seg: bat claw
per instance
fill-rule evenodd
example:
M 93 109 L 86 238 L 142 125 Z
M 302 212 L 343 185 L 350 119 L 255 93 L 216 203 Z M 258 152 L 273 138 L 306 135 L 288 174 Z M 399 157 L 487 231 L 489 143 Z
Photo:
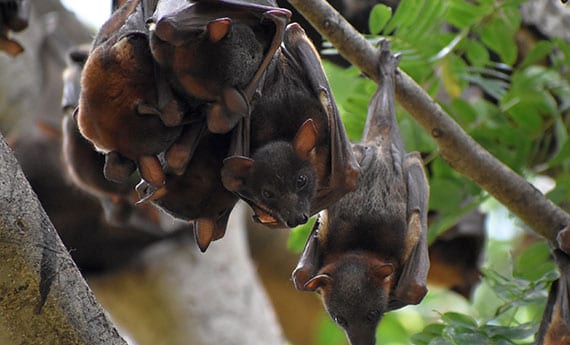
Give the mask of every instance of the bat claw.
M 135 205 L 139 206 L 145 203 L 150 200 L 155 200 L 160 198 L 165 195 L 167 191 L 165 187 L 158 187 L 151 184 L 144 180 L 141 180 L 136 186 L 135 188 L 140 198 L 135 204 Z

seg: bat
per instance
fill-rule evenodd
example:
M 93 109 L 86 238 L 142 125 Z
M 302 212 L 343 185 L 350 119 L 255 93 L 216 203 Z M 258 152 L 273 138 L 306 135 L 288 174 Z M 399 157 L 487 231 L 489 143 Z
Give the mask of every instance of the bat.
M 269 227 L 295 226 L 306 222 L 310 216 L 326 207 L 354 188 L 358 172 L 358 168 L 317 52 L 301 27 L 294 23 L 287 26 L 283 44 L 266 70 L 259 97 L 255 100 L 251 115 L 248 135 L 242 136 L 241 149 L 226 159 L 222 171 L 222 181 L 227 189 L 237 194 L 255 210 L 254 219 Z M 254 153 L 250 158 L 248 154 L 239 154 L 240 150 Z
M 428 284 L 436 285 L 450 289 L 469 299 L 475 286 L 479 283 L 481 276 L 480 268 L 486 237 L 484 225 L 485 216 L 477 211 L 474 211 L 461 218 L 459 222 L 453 227 L 438 237 L 429 247 L 429 255 L 430 267 L 428 277 Z M 429 217 L 430 221 L 432 217 L 430 213 Z
M 154 58 L 164 71 L 170 76 L 169 80 L 179 91 L 187 96 L 208 102 L 206 113 L 208 129 L 213 133 L 226 133 L 233 129 L 241 119 L 249 115 L 251 108 L 250 101 L 266 68 L 282 41 L 285 27 L 291 14 L 288 10 L 277 8 L 273 0 L 250 1 L 234 0 L 213 0 L 191 1 L 160 0 L 151 20 L 150 43 Z
M 145 24 L 145 9 L 140 0 L 129 0 L 111 16 L 109 20 L 103 25 L 94 41 L 92 50 L 85 64 L 82 75 L 80 100 L 75 117 L 81 134 L 91 142 L 97 150 L 106 154 L 104 170 L 106 179 L 121 183 L 128 179 L 137 167 L 142 178 L 154 187 L 155 191 L 161 189 L 165 183 L 164 171 L 157 155 L 167 150 L 179 137 L 182 131 L 182 126 L 172 125 L 172 118 L 182 118 L 183 105 L 173 98 L 159 98 L 159 93 L 170 94 L 167 84 L 161 83 L 148 43 L 148 35 Z
M 104 212 L 105 219 L 108 224 L 116 226 L 132 226 L 148 230 L 150 232 L 162 232 L 158 227 L 155 220 L 149 220 L 148 214 L 154 212 L 151 205 L 136 208 L 134 204 L 138 198 L 134 188 L 140 178 L 137 173 L 122 183 L 111 182 L 104 176 L 105 156 L 95 150 L 92 144 L 81 135 L 78 127 L 72 117 L 74 111 L 78 104 L 81 91 L 80 78 L 90 50 L 89 44 L 73 47 L 68 53 L 67 66 L 63 74 L 62 108 L 64 112 L 64 116 L 62 120 L 62 131 L 61 152 L 64 174 L 67 179 L 86 193 L 98 199 Z
M 29 0 L 6 0 L 1 2 L 0 3 L 0 50 L 4 51 L 11 56 L 15 56 L 23 52 L 24 48 L 16 41 L 10 38 L 9 37 L 9 31 L 18 32 L 27 28 L 30 15 L 30 6 L 31 4 Z
M 429 188 L 419 153 L 406 153 L 397 125 L 394 106 L 395 88 L 395 75 L 399 57 L 390 52 L 388 41 L 383 41 L 380 48 L 379 65 L 381 81 L 371 101 L 362 141 L 352 147 L 361 170 L 356 190 L 347 194 L 337 202 L 321 212 L 310 234 L 297 266 L 291 276 L 297 290 L 319 292 L 329 316 L 345 331 L 351 345 L 374 345 L 377 326 L 384 313 L 407 305 L 419 303 L 427 292 L 426 281 L 429 264 L 427 241 L 427 217 Z
M 570 345 L 570 259 L 566 253 L 561 250 L 557 249 L 552 252 L 558 265 L 560 272 L 560 278 L 552 283 L 542 321 L 535 337 L 535 345 Z

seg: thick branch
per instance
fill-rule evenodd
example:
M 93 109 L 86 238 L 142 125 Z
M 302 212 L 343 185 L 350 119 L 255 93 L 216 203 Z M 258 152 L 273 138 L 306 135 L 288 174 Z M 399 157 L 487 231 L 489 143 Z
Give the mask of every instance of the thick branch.
M 51 343 L 70 344 L 126 344 L 117 332 L 96 300 L 59 238 L 55 230 L 25 178 L 16 160 L 0 134 L 0 262 L 0 329 L 0 343 L 37 344 Z
M 566 225 L 570 223 L 570 215 L 550 201 L 529 183 L 490 154 L 463 131 L 451 117 L 443 111 L 441 107 L 430 98 L 424 90 L 400 69 L 396 82 L 396 96 L 398 101 L 437 142 L 442 157 L 456 170 L 475 182 L 497 199 L 535 231 L 555 244 L 558 232 Z M 329 40 L 345 58 L 359 68 L 373 80 L 378 81 L 376 49 L 359 33 L 333 8 L 323 0 L 289 0 L 289 2 L 311 22 L 319 32 Z

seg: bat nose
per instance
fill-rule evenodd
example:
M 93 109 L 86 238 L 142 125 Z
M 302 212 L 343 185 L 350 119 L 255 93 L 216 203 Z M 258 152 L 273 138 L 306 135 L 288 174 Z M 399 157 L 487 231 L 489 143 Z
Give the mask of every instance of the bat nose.
M 295 216 L 294 219 L 291 219 L 287 221 L 287 226 L 292 228 L 302 224 L 305 224 L 308 220 L 308 215 L 304 214 L 303 214 Z

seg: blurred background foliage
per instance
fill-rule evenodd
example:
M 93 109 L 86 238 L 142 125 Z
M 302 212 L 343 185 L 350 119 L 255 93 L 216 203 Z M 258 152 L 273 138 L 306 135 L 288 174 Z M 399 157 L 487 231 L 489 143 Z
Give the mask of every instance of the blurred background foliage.
M 523 26 L 519 7 L 524 0 L 442 0 L 438 1 L 402 0 L 396 10 L 380 3 L 373 8 L 369 16 L 370 42 L 377 43 L 383 36 L 391 41 L 393 50 L 402 53 L 400 67 L 422 86 L 460 125 L 473 138 L 509 167 L 532 182 L 554 202 L 566 209 L 570 194 L 570 143 L 568 136 L 570 93 L 568 74 L 570 63 L 570 44 L 563 39 L 543 37 Z M 402 108 L 398 108 L 398 119 L 407 149 L 420 151 L 424 157 L 431 187 L 430 210 L 439 216 L 430 224 L 429 239 L 433 241 L 465 215 L 475 209 L 487 214 L 486 229 L 489 235 L 482 269 L 483 279 L 470 300 L 448 290 L 432 288 L 421 304 L 386 314 L 378 330 L 377 344 L 393 345 L 400 344 L 438 345 L 443 344 L 531 344 L 541 319 L 550 283 L 558 276 L 547 245 L 472 182 L 453 170 L 438 155 L 437 147 L 433 141 Z M 362 76 L 354 67 L 346 68 L 324 61 L 325 67 L 349 136 L 354 141 L 358 141 L 361 135 L 369 101 L 377 85 Z M 346 345 L 345 335 L 323 314 L 323 320 L 317 337 L 319 345 Z M 289 248 L 300 253 L 312 223 L 293 230 L 289 238 Z M 334 53 L 333 47 L 323 53 Z

